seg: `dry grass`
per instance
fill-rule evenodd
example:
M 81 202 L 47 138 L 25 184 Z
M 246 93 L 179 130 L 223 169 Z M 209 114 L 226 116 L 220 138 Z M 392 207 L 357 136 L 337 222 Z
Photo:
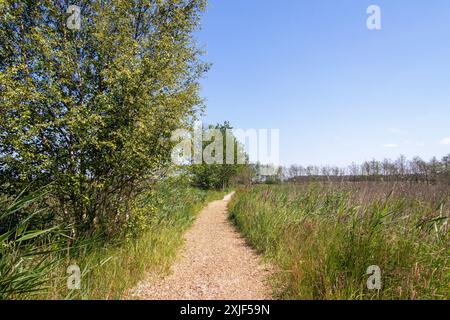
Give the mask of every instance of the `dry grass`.
M 369 183 L 313 184 L 270 186 L 260 186 L 238 193 L 231 206 L 231 218 L 252 244 L 281 270 L 274 277 L 274 286 L 278 297 L 286 299 L 448 299 L 449 268 L 448 257 L 449 250 L 448 223 L 450 199 L 448 185 Z M 381 291 L 368 291 L 366 284 L 367 279 L 366 270 L 371 265 L 381 266 L 383 286 Z

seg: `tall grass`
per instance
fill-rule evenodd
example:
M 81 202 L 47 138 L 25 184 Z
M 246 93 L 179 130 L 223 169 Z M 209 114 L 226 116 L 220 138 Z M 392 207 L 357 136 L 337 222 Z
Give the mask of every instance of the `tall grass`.
M 0 222 L 19 210 L 25 211 L 26 219 L 21 218 L 14 228 L 7 226 L 4 232 L 0 232 L 0 299 L 120 299 L 127 298 L 127 292 L 143 278 L 147 272 L 166 273 L 183 241 L 183 234 L 192 223 L 197 213 L 208 202 L 223 196 L 225 192 L 205 191 L 191 188 L 185 179 L 166 179 L 141 193 L 128 214 L 128 225 L 114 238 L 97 235 L 74 239 L 66 235 L 69 226 L 38 230 L 28 228 L 29 219 L 42 211 L 33 208 L 30 204 L 43 199 L 43 195 L 37 196 L 21 196 L 14 200 L 5 201 L 0 212 Z M 66 268 L 73 264 L 79 265 L 81 272 L 81 290 L 68 290 Z
M 124 236 L 117 241 L 112 241 L 105 242 L 100 239 L 82 246 L 70 255 L 70 261 L 67 261 L 65 267 L 70 264 L 77 264 L 81 270 L 81 290 L 67 290 L 66 285 L 66 278 L 60 279 L 55 276 L 54 290 L 48 292 L 44 298 L 51 299 L 124 299 L 132 288 L 150 272 L 161 274 L 167 273 L 180 247 L 183 243 L 183 234 L 191 225 L 200 209 L 208 202 L 223 196 L 223 192 L 205 191 L 192 188 L 185 183 L 178 179 L 170 180 L 170 179 L 142 193 L 135 202 L 135 206 L 131 210 L 128 229 L 124 231 Z M 60 269 L 59 273 L 66 272 Z
M 0 200 L 0 300 L 22 297 L 33 297 L 48 289 L 47 285 L 51 274 L 59 262 L 57 255 L 63 241 L 64 231 L 58 225 L 48 228 L 38 228 L 33 225 L 33 220 L 41 214 L 43 210 L 37 204 L 45 194 L 44 190 L 31 194 L 26 194 L 24 189 L 15 199 L 3 196 Z
M 356 184 L 346 183 L 342 184 L 305 184 L 301 185 L 261 186 L 238 192 L 230 206 L 230 218 L 255 247 L 265 255 L 278 269 L 274 276 L 273 283 L 276 296 L 284 299 L 449 299 L 449 249 L 448 224 L 450 196 L 448 186 L 433 186 L 401 184 L 397 185 L 382 183 L 366 183 Z M 380 266 L 382 273 L 382 289 L 373 291 L 367 289 L 367 268 L 372 265 Z

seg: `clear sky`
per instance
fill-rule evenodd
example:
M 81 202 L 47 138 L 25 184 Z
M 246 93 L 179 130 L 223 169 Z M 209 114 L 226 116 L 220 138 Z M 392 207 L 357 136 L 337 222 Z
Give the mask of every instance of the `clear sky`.
M 204 122 L 211 123 L 230 121 L 233 126 L 242 129 L 280 129 L 280 159 L 282 164 L 345 165 L 372 159 L 395 158 L 401 154 L 411 157 L 417 155 L 426 159 L 450 153 L 450 131 L 450 1 L 444 0 L 229 0 L 211 0 L 196 39 L 207 52 L 205 59 L 214 65 L 202 81 L 202 96 L 206 98 L 207 110 Z M 367 8 L 371 3 L 381 7 L 382 30 L 369 31 L 366 26 Z

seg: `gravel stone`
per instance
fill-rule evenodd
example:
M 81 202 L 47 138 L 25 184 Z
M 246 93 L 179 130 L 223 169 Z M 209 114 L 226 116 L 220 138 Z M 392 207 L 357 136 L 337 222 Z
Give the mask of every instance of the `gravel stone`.
M 171 274 L 161 279 L 150 276 L 139 284 L 132 292 L 131 298 L 151 300 L 267 300 L 272 299 L 267 281 L 270 274 L 270 266 L 263 264 L 256 252 L 248 246 L 246 242 L 234 228 L 227 219 L 227 206 L 233 194 L 229 194 L 222 200 L 212 202 L 199 214 L 193 226 L 185 235 L 185 245 L 173 267 Z

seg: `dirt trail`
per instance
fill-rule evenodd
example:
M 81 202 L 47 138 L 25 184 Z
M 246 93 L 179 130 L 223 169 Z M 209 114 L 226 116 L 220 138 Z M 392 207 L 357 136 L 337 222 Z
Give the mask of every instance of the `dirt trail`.
M 135 288 L 133 298 L 155 300 L 163 299 L 172 300 L 253 300 L 271 299 L 270 291 L 266 283 L 269 272 L 269 268 L 262 263 L 258 255 L 247 245 L 245 241 L 227 220 L 227 205 L 233 194 L 227 196 L 222 200 L 212 202 L 200 213 L 193 226 L 187 233 L 185 247 L 172 268 L 172 272 L 169 276 L 155 281 L 152 277 L 142 282 Z

